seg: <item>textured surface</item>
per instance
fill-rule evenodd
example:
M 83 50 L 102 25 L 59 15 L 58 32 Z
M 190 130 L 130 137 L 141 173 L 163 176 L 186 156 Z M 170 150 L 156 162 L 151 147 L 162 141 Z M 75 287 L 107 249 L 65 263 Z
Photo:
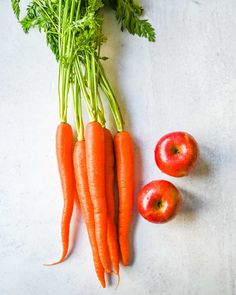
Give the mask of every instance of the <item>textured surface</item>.
M 236 33 L 236 0 L 192 0 L 142 0 L 148 16 L 158 31 L 157 43 L 152 44 L 120 32 L 110 15 L 107 20 L 109 41 L 104 52 L 111 57 L 105 65 L 120 99 L 127 124 L 127 129 L 132 132 L 136 143 L 136 185 L 137 191 L 145 182 L 159 178 L 170 179 L 182 192 L 184 202 L 181 214 L 174 221 L 161 226 L 149 224 L 139 217 L 135 217 L 134 238 L 135 259 L 132 266 L 121 270 L 121 283 L 117 291 L 114 284 L 106 290 L 101 289 L 96 279 L 83 221 L 75 217 L 74 221 L 78 236 L 74 252 L 64 264 L 53 267 L 43 267 L 43 263 L 55 260 L 60 254 L 60 234 L 59 229 L 62 201 L 54 148 L 54 138 L 57 121 L 56 89 L 57 73 L 56 63 L 43 41 L 43 37 L 36 32 L 24 36 L 11 13 L 9 0 L 0 0 L 0 9 L 0 156 L 0 295 L 62 295 L 125 294 L 146 295 L 150 294 L 173 295 L 232 295 L 236 293 L 236 237 L 235 233 L 236 215 L 235 173 L 236 161 Z M 175 130 L 184 130 L 195 136 L 201 147 L 201 159 L 196 170 L 189 178 L 177 179 L 167 177 L 155 168 L 153 153 L 156 140 L 165 133 Z

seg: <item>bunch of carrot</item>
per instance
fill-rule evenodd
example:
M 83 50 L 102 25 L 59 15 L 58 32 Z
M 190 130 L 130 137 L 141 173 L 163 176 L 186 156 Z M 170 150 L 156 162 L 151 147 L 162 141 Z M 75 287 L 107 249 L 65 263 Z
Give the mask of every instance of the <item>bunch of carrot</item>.
M 95 269 L 98 277 L 103 287 L 105 287 L 104 272 L 111 273 L 111 264 L 115 273 L 119 277 L 119 250 L 115 217 L 114 182 L 114 162 L 113 139 L 109 130 L 102 127 L 98 122 L 92 121 L 87 126 L 84 140 L 77 141 L 74 150 L 74 162 L 76 185 L 82 213 L 86 224 L 93 255 Z M 133 148 L 130 136 L 125 132 L 121 132 L 116 135 L 115 142 L 115 147 L 117 163 L 117 169 L 119 192 L 119 242 L 122 261 L 124 265 L 128 264 L 130 257 L 129 243 L 128 239 L 129 227 L 132 215 L 133 193 Z M 129 184 L 127 181 L 126 175 L 130 175 Z M 123 144 L 127 144 L 126 149 Z
M 58 99 L 60 123 L 57 128 L 56 137 L 56 152 L 64 200 L 64 205 L 61 224 L 62 252 L 60 259 L 53 264 L 63 262 L 68 254 L 71 219 L 75 202 L 79 204 L 87 229 L 97 276 L 103 287 L 106 287 L 104 274 L 113 271 L 119 278 L 119 261 L 128 266 L 130 259 L 129 232 L 132 219 L 134 184 L 134 151 L 132 139 L 129 133 L 124 130 L 124 123 L 116 97 L 103 68 L 101 61 L 100 49 L 106 38 L 103 33 L 103 15 L 101 10 L 105 5 L 115 10 L 117 20 L 121 25 L 122 30 L 126 28 L 130 33 L 145 37 L 154 42 L 155 34 L 153 28 L 147 21 L 139 18 L 142 13 L 142 8 L 133 1 L 119 0 L 32 0 L 28 6 L 26 16 L 20 20 L 20 0 L 11 0 L 13 9 L 26 34 L 32 28 L 36 27 L 40 30 L 45 32 L 47 42 L 59 63 L 58 78 Z M 117 132 L 113 139 L 111 132 L 107 130 L 102 98 L 107 100 L 114 118 Z M 67 119 L 68 101 L 71 93 L 72 97 L 78 141 L 74 144 L 72 128 Z M 118 187 L 118 227 L 116 221 L 114 184 L 116 179 Z M 86 107 L 90 120 L 84 131 L 82 104 Z
M 62 188 L 64 196 L 64 207 L 62 219 L 62 241 L 63 249 L 61 257 L 57 263 L 62 262 L 66 257 L 68 251 L 70 222 L 73 210 L 73 206 L 77 198 L 86 225 L 93 256 L 96 275 L 104 288 L 105 284 L 104 272 L 110 273 L 112 269 L 119 278 L 119 267 L 120 257 L 123 264 L 128 265 L 130 258 L 129 233 L 132 216 L 133 206 L 134 176 L 134 155 L 133 144 L 130 134 L 122 129 L 119 130 L 113 139 L 111 132 L 105 127 L 104 114 L 100 113 L 100 119 L 98 118 L 96 108 L 94 110 L 88 95 L 87 98 L 87 103 L 90 116 L 90 121 L 83 132 L 82 106 L 81 101 L 83 97 L 79 91 L 79 85 L 76 80 L 71 84 L 77 132 L 78 137 L 74 146 L 73 143 L 72 128 L 67 122 L 61 122 L 57 128 L 56 141 L 58 165 L 61 178 Z M 118 231 L 117 235 L 114 183 L 117 175 L 117 181 L 119 194 Z M 114 110 L 119 118 L 120 122 L 122 122 L 120 111 L 114 107 Z M 80 77 L 84 88 L 86 77 Z M 111 91 L 109 83 L 106 87 Z

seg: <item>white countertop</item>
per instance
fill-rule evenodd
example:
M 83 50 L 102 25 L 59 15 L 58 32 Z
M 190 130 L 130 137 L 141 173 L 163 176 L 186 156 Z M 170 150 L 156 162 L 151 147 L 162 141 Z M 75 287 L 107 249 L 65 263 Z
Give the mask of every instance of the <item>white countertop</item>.
M 115 283 L 103 291 L 95 276 L 85 225 L 81 217 L 74 216 L 73 221 L 77 237 L 73 253 L 65 263 L 52 267 L 44 267 L 43 263 L 52 261 L 59 257 L 61 249 L 60 238 L 60 221 L 62 206 L 62 198 L 55 156 L 55 131 L 58 120 L 57 111 L 57 65 L 42 36 L 36 30 L 25 36 L 11 12 L 9 0 L 1 0 L 0 5 L 0 206 L 0 295 L 97 295 L 101 294 L 140 295 L 236 295 L 236 194 L 235 190 L 236 174 L 236 0 L 191 0 L 142 0 L 146 15 L 157 30 L 157 42 L 153 45 L 141 39 L 120 32 L 112 16 L 107 17 L 106 26 L 108 41 L 104 53 L 110 57 L 104 64 L 121 103 L 128 129 L 133 135 L 136 145 L 136 193 L 145 182 L 162 178 L 172 181 L 182 192 L 184 207 L 176 219 L 164 225 L 150 224 L 136 214 L 133 238 L 134 252 L 134 263 L 129 267 L 121 269 L 121 284 L 115 291 Z M 153 154 L 156 141 L 168 131 L 184 130 L 192 134 L 200 144 L 201 158 L 197 168 L 190 178 L 175 179 L 162 174 L 155 165 Z M 114 123 L 108 115 L 108 122 L 111 127 Z

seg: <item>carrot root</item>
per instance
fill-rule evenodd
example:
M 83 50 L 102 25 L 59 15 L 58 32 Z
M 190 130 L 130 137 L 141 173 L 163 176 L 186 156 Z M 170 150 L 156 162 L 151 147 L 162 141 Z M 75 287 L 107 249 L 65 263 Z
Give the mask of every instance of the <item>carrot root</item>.
M 91 122 L 87 124 L 85 135 L 86 143 L 86 148 L 87 170 L 88 175 L 89 189 L 94 210 L 95 230 L 96 234 L 96 238 L 98 249 L 99 255 L 103 266 L 106 272 L 109 273 L 111 272 L 111 268 L 107 242 L 107 209 L 105 191 L 105 156 L 104 135 L 104 131 L 101 125 L 97 122 Z
M 115 171 L 115 163 L 114 154 L 113 139 L 112 135 L 108 129 L 104 129 L 105 147 L 105 173 L 106 191 L 107 213 L 107 238 L 108 246 L 110 257 L 115 274 L 119 276 L 119 251 L 117 235 L 117 230 L 115 222 L 115 194 L 114 189 Z
M 95 270 L 98 278 L 103 288 L 107 287 L 106 286 L 104 274 L 104 269 L 99 256 L 98 249 L 96 241 L 95 226 L 94 218 L 93 207 L 89 190 L 88 178 L 87 174 L 86 153 L 86 145 L 84 140 L 76 142 L 73 156 L 75 171 L 75 175 L 77 191 L 82 214 L 84 218 L 87 229 L 88 234 L 92 252 Z
M 119 196 L 119 206 L 118 227 L 118 231 L 120 250 L 121 258 L 122 262 L 125 266 L 129 264 L 131 254 L 130 253 L 129 233 L 131 224 L 133 211 L 134 191 L 134 152 L 133 143 L 131 137 L 128 132 L 120 132 L 115 135 L 114 141 L 115 149 L 117 172 L 117 177 Z
M 68 252 L 69 244 L 70 224 L 73 211 L 74 199 L 76 192 L 74 175 L 73 160 L 73 134 L 72 129 L 70 125 L 66 123 L 60 123 L 57 128 L 56 137 L 56 151 L 58 166 L 60 177 L 63 194 L 64 200 L 64 204 L 62 216 L 61 226 L 62 252 L 61 258 L 57 261 L 53 263 L 46 265 L 55 265 L 60 263 L 64 261 L 66 257 Z

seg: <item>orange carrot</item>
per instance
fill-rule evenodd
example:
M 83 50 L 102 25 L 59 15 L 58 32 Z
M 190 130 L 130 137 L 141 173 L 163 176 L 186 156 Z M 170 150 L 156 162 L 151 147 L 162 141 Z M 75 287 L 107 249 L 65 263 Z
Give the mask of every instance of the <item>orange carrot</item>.
M 104 131 L 101 125 L 97 122 L 90 122 L 87 126 L 85 135 L 86 143 L 86 150 L 87 168 L 89 187 L 92 202 L 94 210 L 95 230 L 96 234 L 96 238 L 98 249 L 99 255 L 103 266 L 106 272 L 111 272 L 110 260 L 107 242 L 107 212 L 105 190 L 105 164 L 104 160 L 105 156 L 104 137 Z
M 70 223 L 73 211 L 74 200 L 76 192 L 73 163 L 73 134 L 72 129 L 70 125 L 66 123 L 60 123 L 57 128 L 56 137 L 56 151 L 58 166 L 63 194 L 64 200 L 64 205 L 62 217 L 61 228 L 62 247 L 63 247 L 61 258 L 57 262 L 50 264 L 52 265 L 57 264 L 63 261 L 68 253 L 69 241 Z
M 86 152 L 85 141 L 81 140 L 76 142 L 74 149 L 73 157 L 74 163 L 76 184 L 79 201 L 83 217 L 86 225 L 91 247 L 92 251 L 95 269 L 98 278 L 103 288 L 105 288 L 104 269 L 101 262 L 98 251 L 96 240 L 93 207 L 90 195 L 88 181 L 86 161 Z
M 115 221 L 115 204 L 114 181 L 114 158 L 113 139 L 111 134 L 108 129 L 104 129 L 105 147 L 105 174 L 106 190 L 107 212 L 107 235 L 108 247 L 111 260 L 115 274 L 119 276 L 119 253 L 117 237 L 117 231 Z
M 128 265 L 130 260 L 130 255 L 129 234 L 132 217 L 133 206 L 134 182 L 134 154 L 133 143 L 131 137 L 128 132 L 120 132 L 115 135 L 114 141 L 117 171 L 117 176 L 119 195 L 119 205 L 118 228 L 118 233 L 120 249 L 122 263 L 125 265 Z

